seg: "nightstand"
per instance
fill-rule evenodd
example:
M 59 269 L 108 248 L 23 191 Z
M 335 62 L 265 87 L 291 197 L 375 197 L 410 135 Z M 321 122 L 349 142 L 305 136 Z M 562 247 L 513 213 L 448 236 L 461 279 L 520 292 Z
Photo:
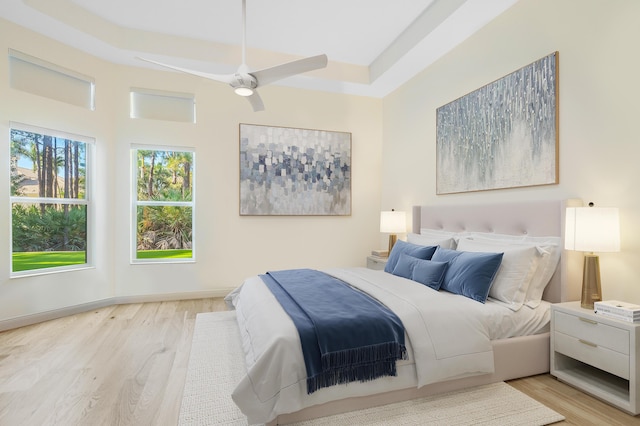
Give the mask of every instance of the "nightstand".
M 580 302 L 570 302 L 551 305 L 550 373 L 560 380 L 633 415 L 640 414 L 640 388 L 637 375 L 640 374 L 640 365 L 638 355 L 640 344 L 640 323 L 633 323 L 612 319 L 595 314 L 593 310 L 580 308 Z
M 387 262 L 388 258 L 384 257 L 385 258 L 373 255 L 369 255 L 367 258 L 367 268 L 377 270 L 384 270 L 385 267 Z

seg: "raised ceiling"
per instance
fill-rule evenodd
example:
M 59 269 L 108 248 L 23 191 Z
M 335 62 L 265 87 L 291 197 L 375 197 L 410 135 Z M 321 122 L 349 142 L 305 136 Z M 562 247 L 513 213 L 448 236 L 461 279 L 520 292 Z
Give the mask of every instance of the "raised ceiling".
M 252 69 L 261 69 L 303 57 L 326 53 L 330 59 L 327 68 L 280 81 L 280 85 L 378 97 L 383 97 L 425 68 L 519 0 L 247 0 L 247 65 Z M 242 25 L 240 0 L 0 0 L 0 17 L 111 62 L 141 67 L 160 68 L 137 60 L 137 56 L 212 73 L 227 73 L 235 71 L 241 62 Z

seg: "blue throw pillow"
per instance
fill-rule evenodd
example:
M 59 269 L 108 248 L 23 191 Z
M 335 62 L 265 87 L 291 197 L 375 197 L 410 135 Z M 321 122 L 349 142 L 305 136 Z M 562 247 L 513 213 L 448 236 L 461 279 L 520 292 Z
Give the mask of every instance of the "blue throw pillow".
M 430 260 L 422 260 L 418 259 L 413 270 L 412 279 L 415 281 L 425 285 L 435 290 L 439 290 L 443 282 L 448 266 L 448 262 L 442 262 Z
M 435 290 L 439 290 L 443 280 L 444 274 L 447 269 L 448 262 L 436 262 L 429 260 L 425 260 L 402 253 L 393 271 L 393 275 L 409 279 L 425 285 Z
M 437 247 L 438 246 L 424 246 L 413 244 L 398 240 L 393 247 L 390 254 L 387 262 L 385 266 L 384 271 L 392 274 L 402 253 L 414 257 L 427 260 L 431 258 Z
M 392 273 L 395 275 L 407 278 L 437 290 L 440 288 L 448 262 L 437 262 L 416 258 L 403 253 L 400 256 L 396 266 Z
M 485 303 L 491 286 L 502 260 L 503 253 L 467 252 L 438 248 L 432 257 L 432 261 L 449 262 L 441 288 L 455 294 L 459 294 L 480 302 Z
M 418 258 L 410 256 L 406 254 L 402 253 L 400 256 L 392 273 L 393 274 L 404 278 L 411 279 L 416 262 L 420 260 Z

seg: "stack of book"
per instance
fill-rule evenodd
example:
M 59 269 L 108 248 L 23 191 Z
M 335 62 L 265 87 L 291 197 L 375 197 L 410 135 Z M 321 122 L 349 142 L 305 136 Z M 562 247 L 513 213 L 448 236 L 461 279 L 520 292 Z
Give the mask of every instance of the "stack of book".
M 388 257 L 389 253 L 387 249 L 383 249 L 385 250 L 372 250 L 371 254 L 374 256 L 385 258 Z
M 612 300 L 608 301 L 599 301 L 594 303 L 594 312 L 605 317 L 616 319 L 629 322 L 640 322 L 640 305 L 638 305 Z

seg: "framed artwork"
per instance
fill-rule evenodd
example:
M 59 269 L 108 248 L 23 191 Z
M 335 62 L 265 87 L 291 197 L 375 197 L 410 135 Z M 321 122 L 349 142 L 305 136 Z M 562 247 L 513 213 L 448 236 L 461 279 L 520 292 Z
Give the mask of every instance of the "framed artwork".
M 558 51 L 547 56 L 508 75 L 437 109 L 436 114 L 436 194 L 445 194 L 551 184 L 558 184 Z
M 247 124 L 240 124 L 240 215 L 351 215 L 351 133 Z

